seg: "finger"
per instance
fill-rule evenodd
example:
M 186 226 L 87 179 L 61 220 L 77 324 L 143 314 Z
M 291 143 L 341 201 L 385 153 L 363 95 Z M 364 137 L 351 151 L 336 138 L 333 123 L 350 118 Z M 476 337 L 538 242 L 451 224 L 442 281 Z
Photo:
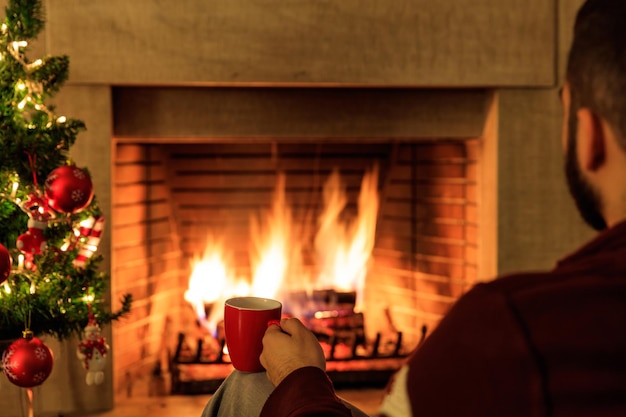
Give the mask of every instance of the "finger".
M 285 333 L 282 328 L 281 324 L 278 322 L 271 321 L 273 322 L 268 323 L 268 325 L 265 331 L 265 335 L 273 335 L 278 334 Z
M 268 320 L 267 327 L 269 327 L 273 325 L 279 326 L 280 328 L 280 320 L 270 320 L 269 322 Z
M 299 319 L 295 318 L 285 319 L 281 320 L 281 327 L 284 332 L 290 334 L 297 333 L 307 329 L 304 325 Z

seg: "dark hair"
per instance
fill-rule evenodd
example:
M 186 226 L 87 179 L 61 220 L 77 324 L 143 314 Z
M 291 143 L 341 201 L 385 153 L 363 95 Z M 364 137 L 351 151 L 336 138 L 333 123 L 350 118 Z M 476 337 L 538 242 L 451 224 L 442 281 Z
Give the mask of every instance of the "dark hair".
M 622 148 L 626 149 L 626 0 L 587 0 L 578 12 L 574 28 L 574 36 L 568 59 L 566 77 L 570 87 L 572 99 L 571 106 L 572 114 L 581 107 L 586 107 L 609 122 L 615 131 Z

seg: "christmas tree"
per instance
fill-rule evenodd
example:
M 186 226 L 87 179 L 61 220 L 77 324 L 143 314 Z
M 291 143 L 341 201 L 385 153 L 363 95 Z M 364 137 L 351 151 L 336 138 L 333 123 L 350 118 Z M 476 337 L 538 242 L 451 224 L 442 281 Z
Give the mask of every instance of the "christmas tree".
M 104 218 L 95 197 L 88 170 L 74 165 L 71 160 L 70 149 L 85 126 L 82 121 L 57 115 L 49 101 L 68 78 L 69 60 L 67 56 L 49 56 L 34 60 L 28 59 L 30 42 L 34 40 L 45 26 L 41 0 L 10 0 L 5 10 L 6 16 L 0 32 L 0 218 L 0 341 L 20 338 L 24 330 L 29 329 L 36 335 L 50 335 L 61 340 L 73 335 L 80 336 L 87 325 L 110 323 L 130 311 L 131 295 L 123 296 L 119 310 L 111 311 L 104 296 L 108 288 L 109 276 L 98 269 L 103 257 L 96 252 Z

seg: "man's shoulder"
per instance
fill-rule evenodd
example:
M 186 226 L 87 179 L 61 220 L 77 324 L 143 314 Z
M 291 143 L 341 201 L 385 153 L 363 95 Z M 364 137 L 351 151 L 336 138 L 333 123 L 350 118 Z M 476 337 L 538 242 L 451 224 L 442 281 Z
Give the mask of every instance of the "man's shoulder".
M 479 322 L 500 317 L 506 311 L 511 309 L 511 300 L 526 292 L 539 291 L 544 284 L 555 277 L 551 272 L 534 272 L 532 273 L 519 273 L 499 277 L 491 281 L 481 282 L 475 285 L 455 302 L 448 315 L 447 320 L 455 320 L 460 317 L 462 321 L 466 323 L 472 320 Z
M 551 303 L 558 299 L 559 303 L 565 302 L 569 299 L 579 299 L 582 293 L 587 301 L 592 303 L 616 297 L 617 295 L 626 296 L 626 274 L 623 270 L 607 267 L 595 269 L 557 268 L 553 271 L 517 273 L 501 276 L 491 281 L 477 284 L 463 297 L 471 304 L 479 304 L 498 301 L 501 306 L 524 305 L 536 306 L 542 303 Z
M 475 297 L 489 297 L 497 294 L 504 295 L 531 290 L 550 285 L 556 280 L 561 280 L 558 274 L 546 271 L 547 272 L 523 272 L 499 276 L 492 280 L 478 283 L 466 294 Z

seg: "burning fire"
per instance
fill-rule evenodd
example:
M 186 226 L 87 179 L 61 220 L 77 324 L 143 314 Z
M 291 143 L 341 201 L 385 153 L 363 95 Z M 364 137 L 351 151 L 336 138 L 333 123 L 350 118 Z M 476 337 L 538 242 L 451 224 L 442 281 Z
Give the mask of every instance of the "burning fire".
M 332 288 L 342 291 L 355 291 L 357 298 L 355 310 L 362 308 L 363 288 L 374 244 L 375 232 L 379 204 L 378 187 L 378 169 L 376 167 L 363 176 L 357 205 L 358 212 L 355 218 L 346 220 L 342 216 L 348 202 L 345 187 L 337 170 L 332 173 L 323 187 L 323 210 L 318 219 L 316 232 L 307 234 L 302 227 L 298 228 L 286 199 L 284 174 L 279 175 L 271 208 L 268 212 L 250 217 L 251 247 L 250 252 L 252 271 L 251 278 L 234 277 L 221 244 L 211 241 L 207 246 L 202 258 L 194 260 L 188 289 L 184 298 L 194 307 L 198 319 L 213 335 L 223 313 L 223 302 L 229 297 L 243 295 L 277 298 L 283 292 Z M 303 273 L 307 269 L 302 263 L 302 249 L 312 237 L 317 263 L 313 277 Z M 284 304 L 289 300 L 281 299 Z
M 290 256 L 294 251 L 292 235 L 293 225 L 291 211 L 286 202 L 285 189 L 285 174 L 279 174 L 272 209 L 265 217 L 265 223 L 258 217 L 251 217 L 252 253 L 252 260 L 254 273 L 252 282 L 251 295 L 270 298 L 276 297 L 288 271 Z
M 188 288 L 184 295 L 185 300 L 192 305 L 200 322 L 214 335 L 217 323 L 222 317 L 221 307 L 225 300 L 233 296 L 246 295 L 250 293 L 250 285 L 243 279 L 237 278 L 230 272 L 225 260 L 221 245 L 215 243 L 211 243 L 206 246 L 203 258 L 194 261 Z M 212 308 L 218 304 L 219 308 Z
M 357 291 L 357 299 L 355 310 L 360 311 L 363 294 L 363 290 L 367 269 L 374 243 L 376 222 L 379 204 L 377 186 L 378 173 L 376 168 L 371 172 L 367 172 L 362 181 L 358 204 L 358 217 L 352 221 L 342 221 L 340 216 L 347 203 L 345 188 L 342 184 L 338 171 L 334 171 L 325 185 L 323 195 L 325 208 L 320 218 L 319 230 L 315 238 L 315 246 L 319 259 L 320 268 L 319 283 L 321 287 L 336 288 L 343 291 Z

